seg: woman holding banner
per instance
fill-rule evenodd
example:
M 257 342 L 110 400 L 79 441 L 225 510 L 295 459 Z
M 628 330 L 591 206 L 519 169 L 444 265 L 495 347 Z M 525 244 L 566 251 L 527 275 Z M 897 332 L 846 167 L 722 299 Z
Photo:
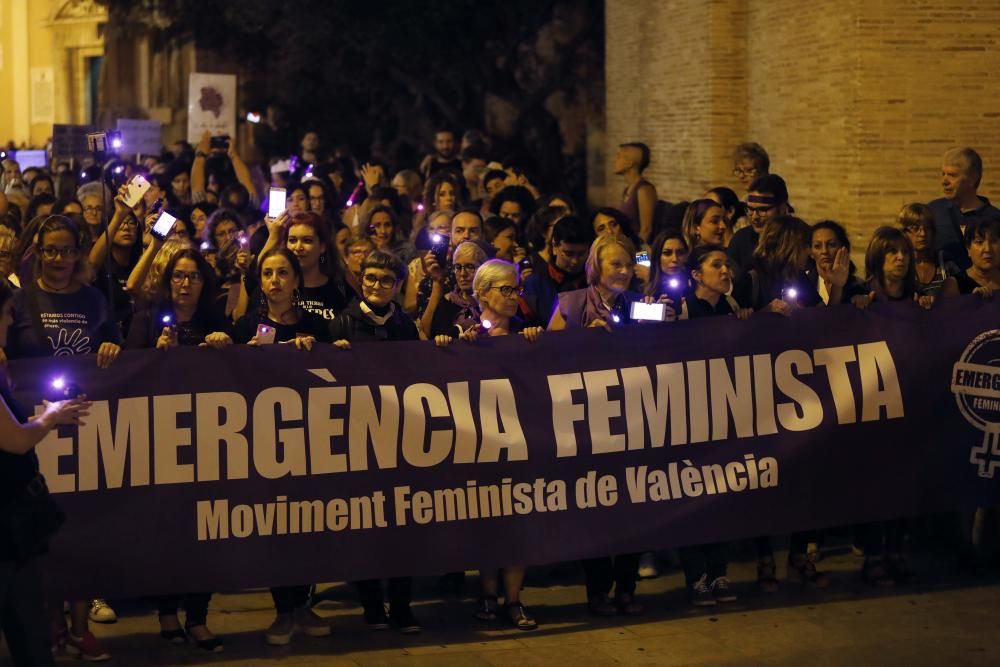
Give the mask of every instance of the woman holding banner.
M 635 247 L 628 238 L 620 235 L 605 235 L 599 237 L 593 242 L 585 265 L 588 287 L 559 294 L 557 303 L 547 327 L 551 331 L 583 327 L 601 327 L 610 332 L 614 326 L 631 323 L 631 302 L 641 300 L 641 295 L 629 290 L 634 277 Z
M 149 311 L 160 316 L 149 317 L 143 347 L 154 346 L 162 351 L 176 347 L 204 345 L 220 349 L 233 343 L 226 330 L 226 324 L 218 316 L 213 303 L 213 271 L 199 251 L 188 248 L 178 251 L 169 261 L 161 279 L 161 293 L 167 295 L 165 302 L 152 305 Z M 224 644 L 207 628 L 207 616 L 211 593 L 188 593 L 182 596 L 164 596 L 157 599 L 161 637 L 172 643 L 182 643 L 188 639 L 200 649 L 211 652 L 221 652 Z M 182 599 L 187 621 L 182 629 L 177 616 L 178 607 Z
M 517 315 L 521 290 L 518 269 L 514 264 L 500 259 L 493 259 L 484 262 L 476 271 L 471 283 L 471 289 L 482 311 L 477 325 L 467 326 L 458 325 L 463 340 L 474 340 L 481 335 L 493 337 L 519 333 L 530 342 L 536 341 L 543 331 L 541 327 L 525 327 L 523 322 Z M 506 565 L 502 567 L 505 602 L 502 615 L 512 626 L 521 630 L 534 630 L 539 625 L 528 613 L 520 599 L 526 569 L 524 565 Z M 482 593 L 477 604 L 476 618 L 483 621 L 492 621 L 497 618 L 499 585 L 498 568 L 491 566 L 480 569 Z M 461 265 L 460 252 L 470 246 L 481 253 L 479 246 L 471 242 L 464 242 L 455 251 L 455 270 Z M 438 334 L 433 338 L 440 348 L 447 345 L 454 339 L 449 334 Z M 463 278 L 459 275 L 459 287 Z
M 559 294 L 557 304 L 547 328 L 550 332 L 573 328 L 601 327 L 611 332 L 614 328 L 630 322 L 631 302 L 641 300 L 640 294 L 629 291 L 634 275 L 635 247 L 627 237 L 619 235 L 602 235 L 593 242 L 585 265 L 588 287 Z M 643 606 L 634 599 L 640 554 L 633 553 L 589 559 L 583 562 L 590 613 L 601 616 L 609 616 L 620 612 L 627 615 L 637 615 L 643 612 Z M 614 602 L 609 597 L 613 584 L 615 589 Z
M 724 246 L 712 244 L 694 248 L 688 260 L 687 266 L 692 288 L 683 299 L 682 310 L 691 319 L 708 316 L 733 315 L 742 320 L 747 319 L 753 311 L 741 307 L 729 294 L 733 284 L 731 267 Z M 727 574 L 728 555 L 725 542 L 712 544 L 681 547 L 680 553 L 691 602 L 694 606 L 710 606 L 720 602 L 734 602 L 737 598 L 731 589 Z
M 340 312 L 330 327 L 335 346 L 343 350 L 350 350 L 352 342 L 382 342 L 419 339 L 417 325 L 394 303 L 407 276 L 406 265 L 393 254 L 374 249 L 366 258 L 361 267 L 362 297 Z M 360 600 L 364 610 L 365 623 L 372 630 L 388 630 L 390 621 L 404 634 L 416 634 L 422 632 L 422 627 L 411 611 L 412 578 L 407 576 L 389 578 L 388 585 L 389 615 L 386 614 L 385 599 L 381 578 L 357 581 Z

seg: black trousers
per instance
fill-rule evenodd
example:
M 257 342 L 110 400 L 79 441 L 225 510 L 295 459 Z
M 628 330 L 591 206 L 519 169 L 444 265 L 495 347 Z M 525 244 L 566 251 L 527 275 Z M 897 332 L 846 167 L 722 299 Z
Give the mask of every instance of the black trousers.
M 685 547 L 680 549 L 680 556 L 685 573 L 685 581 L 689 587 L 706 575 L 709 584 L 718 577 L 726 576 L 728 559 L 726 543 L 715 543 L 711 544 Z
M 190 593 L 182 596 L 162 596 L 157 598 L 158 612 L 160 616 L 175 615 L 182 601 L 186 615 L 185 626 L 189 627 L 206 624 L 209 604 L 212 593 Z
M 860 540 L 864 549 L 866 558 L 871 557 L 880 557 L 885 553 L 896 555 L 901 553 L 904 543 L 907 524 L 906 519 L 896 519 L 890 521 L 870 523 L 857 527 L 856 538 Z
M 35 558 L 24 562 L 0 560 L 0 630 L 7 641 L 9 652 L 16 667 L 54 666 L 54 661 L 50 649 L 49 620 L 45 611 L 41 573 Z
M 616 595 L 634 595 L 638 573 L 639 553 L 586 559 L 583 563 L 588 600 L 595 597 L 609 595 L 614 584 Z
M 412 577 L 393 577 L 388 579 L 388 598 L 390 609 L 403 609 L 409 606 L 412 599 Z M 371 610 L 384 605 L 382 579 L 371 579 L 356 582 L 359 594 L 360 601 L 365 611 Z
M 294 609 L 305 606 L 308 601 L 311 586 L 306 585 L 302 586 L 288 586 L 272 588 L 270 590 L 275 607 L 278 614 L 284 614 L 291 613 Z

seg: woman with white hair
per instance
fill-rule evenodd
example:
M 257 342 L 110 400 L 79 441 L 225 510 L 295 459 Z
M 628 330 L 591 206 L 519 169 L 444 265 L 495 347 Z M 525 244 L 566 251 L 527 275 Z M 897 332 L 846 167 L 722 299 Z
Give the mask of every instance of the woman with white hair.
M 500 336 L 513 333 L 521 335 L 530 342 L 536 341 L 543 331 L 542 327 L 525 327 L 523 320 L 517 317 L 519 298 L 521 291 L 518 268 L 512 263 L 498 259 L 492 259 L 485 262 L 476 270 L 471 289 L 482 311 L 478 326 L 471 326 L 463 331 L 460 337 L 464 340 L 475 340 L 479 335 Z M 524 565 L 505 565 L 500 568 L 504 579 L 504 605 L 502 615 L 514 627 L 521 630 L 534 630 L 539 625 L 528 613 L 520 599 L 520 592 L 524 581 L 525 569 Z M 498 597 L 498 566 L 493 565 L 480 569 L 482 593 L 477 605 L 476 618 L 485 621 L 494 621 L 499 615 Z M 447 335 L 439 335 L 434 338 L 436 344 L 442 347 L 447 345 L 454 339 Z M 459 254 L 463 247 L 476 244 L 461 243 L 455 254 L 457 266 Z

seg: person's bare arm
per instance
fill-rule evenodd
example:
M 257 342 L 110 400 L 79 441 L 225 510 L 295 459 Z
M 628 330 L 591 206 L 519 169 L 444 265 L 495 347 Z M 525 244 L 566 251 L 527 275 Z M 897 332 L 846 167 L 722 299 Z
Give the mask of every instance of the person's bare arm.
M 130 295 L 135 296 L 141 288 L 156 255 L 162 246 L 164 241 L 152 235 L 151 241 L 145 248 L 136 265 L 130 273 L 126 283 L 126 290 Z
M 657 197 L 656 188 L 650 184 L 641 186 L 638 190 L 637 195 L 640 225 L 639 236 L 644 242 L 649 243 L 653 228 L 653 221 Z

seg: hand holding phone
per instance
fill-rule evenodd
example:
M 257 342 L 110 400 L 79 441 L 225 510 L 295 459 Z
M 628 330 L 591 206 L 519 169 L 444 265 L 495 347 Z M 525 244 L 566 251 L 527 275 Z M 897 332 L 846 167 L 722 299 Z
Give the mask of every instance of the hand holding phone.
M 631 305 L 630 317 L 634 321 L 646 321 L 661 322 L 666 320 L 667 310 L 667 304 L 659 302 L 649 303 L 645 303 L 641 301 L 634 301 Z
M 268 209 L 268 217 L 277 219 L 286 209 L 286 188 L 271 187 L 269 192 Z
M 635 264 L 641 266 L 649 268 L 651 264 L 649 257 L 649 253 L 645 251 L 640 251 L 635 254 Z
M 258 345 L 267 344 L 275 344 L 276 330 L 271 326 L 261 323 L 258 326 L 255 338 Z
M 145 193 L 150 189 L 151 185 L 142 174 L 136 174 L 125 184 L 125 193 L 123 199 L 125 204 L 130 208 L 134 208 L 142 198 Z
M 164 241 L 173 229 L 176 222 L 176 218 L 166 211 L 162 211 L 149 232 L 156 238 Z

